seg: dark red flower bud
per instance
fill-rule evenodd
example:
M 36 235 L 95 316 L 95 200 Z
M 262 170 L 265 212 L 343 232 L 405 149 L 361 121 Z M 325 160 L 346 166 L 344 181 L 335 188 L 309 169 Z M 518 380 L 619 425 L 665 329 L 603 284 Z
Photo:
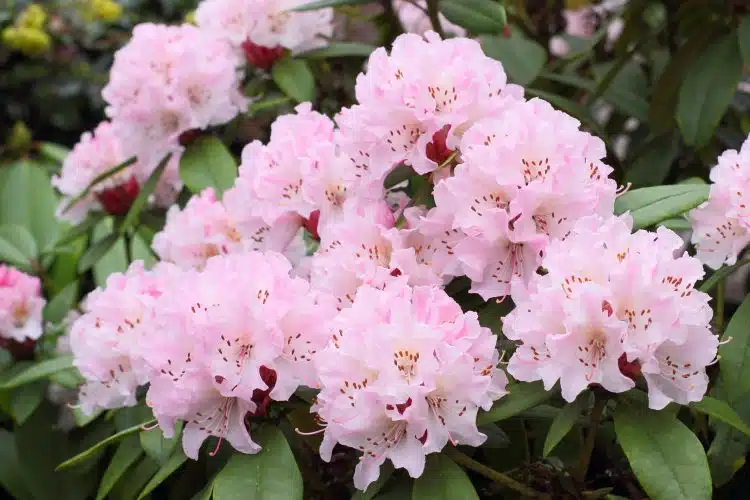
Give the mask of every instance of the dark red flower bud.
M 245 54 L 247 60 L 250 65 L 257 67 L 263 70 L 268 70 L 273 64 L 273 63 L 284 55 L 284 48 L 280 46 L 271 48 L 258 45 L 247 39 L 241 46 Z
M 310 214 L 309 218 L 305 219 L 303 226 L 311 235 L 315 240 L 320 241 L 320 237 L 318 232 L 318 228 L 320 216 L 320 210 L 315 210 Z
M 447 147 L 447 137 L 451 127 L 451 125 L 446 125 L 434 134 L 433 133 L 432 142 L 428 143 L 426 147 L 426 157 L 440 165 L 446 161 L 453 153 L 453 151 Z
M 642 375 L 640 364 L 637 360 L 631 362 L 627 361 L 625 353 L 618 358 L 618 366 L 622 374 L 631 379 L 635 381 Z
M 102 206 L 105 212 L 111 215 L 126 215 L 140 190 L 140 188 L 137 181 L 133 175 L 127 182 L 113 187 L 102 190 L 95 195 L 97 199 Z

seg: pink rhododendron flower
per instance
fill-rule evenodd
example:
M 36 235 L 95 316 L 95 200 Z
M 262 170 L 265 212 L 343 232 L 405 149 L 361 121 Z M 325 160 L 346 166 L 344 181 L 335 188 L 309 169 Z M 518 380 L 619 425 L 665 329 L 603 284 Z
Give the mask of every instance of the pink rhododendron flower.
M 555 109 L 543 100 L 533 99 L 527 102 L 518 101 L 510 104 L 496 117 L 481 120 L 465 132 L 460 144 L 461 160 L 451 177 L 437 183 L 434 190 L 436 206 L 435 215 L 443 219 L 447 227 L 460 233 L 451 249 L 474 284 L 472 290 L 486 299 L 508 295 L 514 286 L 524 286 L 534 275 L 549 241 L 566 235 L 575 221 L 583 215 L 612 213 L 617 184 L 607 176 L 613 170 L 601 162 L 606 150 L 602 141 L 580 130 L 577 119 Z
M 236 221 L 230 215 L 222 202 L 217 200 L 212 188 L 207 188 L 201 194 L 190 199 L 183 210 L 173 205 L 167 214 L 167 220 L 163 230 L 154 236 L 152 245 L 157 255 L 164 261 L 171 262 L 186 267 L 202 268 L 211 256 L 248 251 L 261 251 L 270 250 L 284 252 L 301 226 L 298 220 L 280 220 L 272 226 L 267 225 L 259 218 L 245 215 Z M 244 210 L 249 212 L 245 199 Z
M 692 241 L 696 246 L 698 259 L 715 270 L 725 264 L 734 264 L 739 254 L 750 242 L 750 168 L 750 136 L 744 142 L 740 150 L 727 150 L 719 156 L 717 165 L 711 170 L 710 177 L 712 182 L 709 200 L 690 213 L 693 229 Z
M 429 18 L 427 14 L 426 0 L 394 0 L 394 7 L 405 31 L 411 33 L 422 34 L 433 29 Z M 443 30 L 456 36 L 465 36 L 465 29 L 452 23 L 441 13 L 439 16 Z
M 284 49 L 297 53 L 324 46 L 333 33 L 333 8 L 326 8 L 296 13 L 293 9 L 310 2 L 303 0 L 203 0 L 196 11 L 195 18 L 200 29 L 218 38 L 228 41 L 237 52 L 244 51 L 250 63 L 263 69 L 268 69 L 275 59 L 282 55 Z
M 41 284 L 39 278 L 24 273 L 4 264 L 0 264 L 0 340 L 4 339 L 20 342 L 39 339 L 43 333 L 42 312 L 46 302 L 41 295 Z
M 130 41 L 116 53 L 108 84 L 101 93 L 107 105 L 106 111 L 127 155 L 137 156 L 139 161 L 154 167 L 167 152 L 181 152 L 180 135 L 186 132 L 226 123 L 245 107 L 247 101 L 240 93 L 240 73 L 237 69 L 238 59 L 228 44 L 191 25 L 170 26 L 145 23 L 135 27 Z
M 707 388 L 708 378 L 704 369 L 716 359 L 718 339 L 710 330 L 711 309 L 708 304 L 709 296 L 693 288 L 703 274 L 700 262 L 687 254 L 674 256 L 683 243 L 675 233 L 662 227 L 656 233 L 641 231 L 632 234 L 630 216 L 604 218 L 588 215 L 573 226 L 566 238 L 549 243 L 542 264 L 548 274 L 535 276 L 524 293 L 512 295 L 517 307 L 504 319 L 503 332 L 508 338 L 522 342 L 510 360 L 508 371 L 521 381 L 542 380 L 548 390 L 559 380 L 563 397 L 570 402 L 591 384 L 597 384 L 612 392 L 624 392 L 633 387 L 633 373 L 641 371 L 648 385 L 650 408 L 660 409 L 672 401 L 682 404 L 701 400 Z
M 390 55 L 382 47 L 373 52 L 369 59 L 367 72 L 357 78 L 356 93 L 359 104 L 342 111 L 336 120 L 342 132 L 342 148 L 358 167 L 379 181 L 396 164 L 402 161 L 411 166 L 420 174 L 436 170 L 438 164 L 427 156 L 427 146 L 438 132 L 445 133 L 446 148 L 453 149 L 468 126 L 482 118 L 494 115 L 510 101 L 520 99 L 523 94 L 522 88 L 506 84 L 506 76 L 501 63 L 486 56 L 477 41 L 461 38 L 441 40 L 434 32 L 427 32 L 424 37 L 413 34 L 403 34 L 395 40 Z
M 331 323 L 332 340 L 317 360 L 322 389 L 313 408 L 325 424 L 324 437 L 320 452 L 324 460 L 330 460 L 333 447 L 337 443 L 359 450 L 362 454 L 354 475 L 355 486 L 362 491 L 379 476 L 379 467 L 389 458 L 396 467 L 405 468 L 412 477 L 419 477 L 423 471 L 427 454 L 439 451 L 448 443 L 478 446 L 487 438 L 475 427 L 478 408 L 489 409 L 493 401 L 505 394 L 506 376 L 497 366 L 499 359 L 494 337 L 488 329 L 480 326 L 475 312 L 463 313 L 458 305 L 438 287 L 409 287 L 403 279 L 397 279 L 381 289 L 361 285 L 351 307 L 343 310 Z
M 131 156 L 123 149 L 121 140 L 117 137 L 111 123 L 104 121 L 98 125 L 94 131 L 83 134 L 80 141 L 65 159 L 60 174 L 52 177 L 52 184 L 64 195 L 58 210 L 58 216 L 74 223 L 80 223 L 89 211 L 100 209 L 114 215 L 125 215 L 136 197 L 142 185 L 146 182 L 156 166 L 139 160 L 93 186 L 89 194 L 68 208 L 73 200 L 84 193 L 85 189 L 99 176 L 128 160 Z M 181 187 L 178 169 L 179 162 L 176 156 L 170 160 L 155 192 L 154 202 L 164 207 L 173 203 Z

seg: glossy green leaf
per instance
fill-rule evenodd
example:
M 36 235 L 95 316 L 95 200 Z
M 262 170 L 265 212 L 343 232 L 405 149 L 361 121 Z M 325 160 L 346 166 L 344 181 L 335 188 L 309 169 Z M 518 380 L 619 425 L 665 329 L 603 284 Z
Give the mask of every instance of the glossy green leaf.
M 70 149 L 62 145 L 49 142 L 38 142 L 38 150 L 41 155 L 49 160 L 59 164 L 62 164 L 67 156 L 70 152 Z
M 125 272 L 128 266 L 127 255 L 123 238 L 118 238 L 103 255 L 101 255 L 93 266 L 93 272 L 96 284 L 99 286 L 105 285 L 107 277 L 114 272 Z M 114 223 L 112 217 L 106 217 L 93 229 L 92 246 L 93 246 L 114 234 Z
M 179 422 L 176 426 L 173 437 L 169 439 L 165 438 L 164 434 L 160 428 L 144 430 L 139 434 L 139 440 L 142 447 L 146 454 L 154 460 L 162 464 L 170 457 L 181 440 L 182 422 Z
M 25 384 L 13 390 L 11 394 L 11 400 L 10 404 L 14 420 L 20 425 L 24 423 L 39 406 L 43 400 L 46 394 L 46 389 L 47 385 L 40 381 L 32 383 Z
M 182 466 L 187 459 L 182 449 L 183 448 L 178 448 L 173 455 L 170 456 L 157 472 L 156 472 L 143 489 L 137 498 L 137 500 L 143 499 L 162 483 L 178 469 Z
M 663 226 L 676 232 L 683 232 L 692 230 L 692 226 L 690 222 L 687 218 L 683 217 L 675 217 L 677 218 L 672 218 L 662 221 L 657 225 Z
M 149 199 L 155 190 L 159 181 L 171 158 L 172 154 L 168 153 L 161 161 L 151 174 L 144 185 L 141 186 L 137 196 L 133 202 L 120 227 L 120 232 L 123 233 L 129 229 L 136 227 L 139 221 L 141 212 L 144 210 Z
M 743 259 L 730 266 L 724 266 L 716 271 L 700 285 L 699 290 L 708 293 L 712 291 L 718 284 L 722 282 L 738 269 L 750 263 L 750 259 Z
M 750 295 L 748 295 L 734 314 L 728 324 L 722 338 L 725 343 L 719 347 L 719 363 L 721 376 L 727 396 L 727 401 L 731 404 L 750 391 L 750 327 Z M 730 337 L 732 341 L 726 342 Z
M 589 393 L 586 392 L 578 396 L 575 402 L 568 404 L 562 408 L 560 412 L 556 415 L 551 424 L 544 442 L 543 455 L 548 456 L 551 452 L 570 431 L 574 426 L 581 414 L 589 406 Z
M 676 115 L 677 121 L 686 143 L 697 148 L 702 147 L 708 143 L 728 108 L 737 88 L 742 70 L 742 62 L 736 36 L 732 33 L 718 40 L 709 46 L 698 58 L 687 73 L 680 89 Z
M 307 11 L 320 9 L 330 7 L 334 7 L 356 5 L 361 5 L 370 3 L 374 3 L 375 0 L 317 0 L 302 5 L 291 10 L 294 11 Z
M 547 52 L 540 44 L 529 38 L 519 29 L 515 25 L 511 25 L 511 37 L 487 35 L 480 36 L 479 40 L 484 51 L 488 56 L 501 62 L 511 81 L 521 85 L 527 85 L 533 82 L 541 72 L 547 60 Z
M 274 427 L 265 427 L 253 434 L 253 438 L 263 447 L 262 451 L 255 455 L 234 454 L 214 479 L 214 500 L 301 500 L 303 496 L 303 488 L 302 477 L 288 443 L 279 429 Z
M 153 425 L 156 421 L 152 419 L 125 429 L 97 443 L 91 447 L 63 462 L 57 466 L 56 470 L 62 470 L 80 463 L 91 457 L 97 452 L 107 446 L 141 430 L 145 427 Z
M 35 363 L 0 385 L 0 390 L 12 389 L 27 384 L 46 378 L 55 373 L 65 370 L 73 369 L 72 356 L 63 356 Z
M 707 396 L 703 396 L 705 397 L 699 402 L 691 404 L 691 407 L 700 412 L 710 416 L 727 424 L 747 435 L 750 436 L 750 428 L 746 425 L 738 414 L 724 401 Z
M 120 235 L 116 233 L 111 233 L 102 239 L 96 242 L 88 248 L 81 258 L 78 265 L 78 272 L 82 274 L 89 270 L 103 258 L 115 245 L 120 239 Z
M 477 424 L 482 425 L 499 421 L 515 416 L 524 411 L 536 406 L 550 398 L 554 393 L 554 391 L 547 391 L 541 382 L 536 382 L 532 383 L 516 383 L 508 387 L 509 394 L 498 400 L 492 408 L 487 412 L 480 413 L 477 418 Z
M 233 185 L 237 174 L 237 164 L 231 153 L 219 138 L 211 136 L 200 138 L 188 146 L 180 160 L 180 178 L 192 193 L 197 194 L 209 187 L 213 188 L 218 198 Z
M 630 191 L 618 197 L 615 202 L 615 213 L 619 215 L 629 211 L 633 219 L 634 230 L 652 226 L 660 222 L 683 214 L 703 203 L 708 198 L 709 186 L 701 184 L 679 184 L 648 187 Z
M 56 247 L 59 248 L 64 246 L 88 234 L 106 215 L 102 212 L 95 212 L 88 215 L 88 217 L 82 222 L 66 231 L 56 243 Z
M 306 61 L 289 57 L 285 57 L 277 61 L 271 69 L 272 78 L 278 86 L 285 94 L 299 102 L 313 101 L 315 97 L 315 78 L 309 66 Z
M 671 133 L 664 136 L 653 137 L 645 146 L 638 151 L 630 166 L 625 173 L 625 183 L 629 182 L 634 189 L 662 184 L 669 174 L 670 168 L 677 158 L 680 151 L 680 142 L 676 134 Z
M 298 57 L 309 59 L 323 59 L 335 57 L 368 57 L 377 47 L 368 44 L 353 42 L 339 42 L 332 43 L 322 48 L 316 49 L 298 54 Z
M 412 492 L 412 500 L 478 500 L 479 497 L 471 481 L 461 467 L 446 456 L 441 454 L 431 454 L 427 458 L 424 474 L 415 480 Z
M 119 481 L 143 453 L 139 440 L 136 436 L 130 436 L 122 440 L 118 447 L 102 477 L 97 494 L 96 500 L 104 500 L 117 482 Z
M 55 215 L 57 204 L 57 198 L 51 184 L 47 173 L 37 165 L 29 161 L 21 161 L 8 168 L 4 181 L 0 186 L 0 225 L 14 225 L 21 226 L 29 231 L 36 243 L 37 250 L 42 251 L 50 247 L 58 238 L 60 230 L 60 225 Z
M 636 476 L 651 500 L 710 500 L 712 496 L 711 477 L 704 449 L 697 436 L 680 421 L 669 413 L 649 410 L 623 401 L 617 407 L 614 417 L 616 436 Z
M 23 226 L 9 225 L 0 226 L 0 262 L 5 262 L 26 272 L 33 272 L 32 260 L 36 257 L 36 244 L 33 238 Z
M 496 34 L 500 32 L 507 23 L 507 15 L 503 6 L 499 3 L 483 0 L 442 0 L 439 5 L 441 11 L 448 20 L 457 25 L 465 28 L 470 32 L 476 34 Z
M 43 317 L 46 322 L 56 323 L 60 323 L 75 304 L 78 293 L 78 282 L 72 282 L 67 285 L 47 303 L 43 311 Z
M 160 465 L 145 455 L 129 472 L 126 480 L 118 482 L 111 492 L 110 498 L 113 500 L 136 500 L 138 494 L 152 477 L 161 469 Z
M 15 435 L 5 429 L 0 429 L 0 465 L 0 487 L 5 490 L 13 497 L 20 500 L 25 500 L 33 498 L 26 485 L 23 478 Z
M 750 14 L 746 14 L 742 19 L 739 24 L 737 32 L 739 46 L 743 61 L 744 66 L 750 67 Z

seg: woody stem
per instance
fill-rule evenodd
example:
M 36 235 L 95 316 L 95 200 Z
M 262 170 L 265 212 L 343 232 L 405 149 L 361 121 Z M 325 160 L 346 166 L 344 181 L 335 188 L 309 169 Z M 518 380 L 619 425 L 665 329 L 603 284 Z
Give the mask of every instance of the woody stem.
M 527 497 L 548 499 L 549 495 L 537 491 L 525 485 L 506 475 L 478 462 L 470 457 L 460 452 L 457 448 L 448 446 L 442 451 L 458 464 L 479 474 L 505 487 L 516 491 Z
M 595 392 L 595 401 L 591 413 L 589 427 L 585 440 L 581 457 L 577 469 L 573 475 L 580 481 L 584 481 L 589 465 L 595 444 L 596 436 L 607 401 L 608 400 Z
M 445 38 L 445 33 L 444 33 L 439 15 L 439 11 L 438 0 L 427 0 L 427 13 L 433 29 L 441 38 Z

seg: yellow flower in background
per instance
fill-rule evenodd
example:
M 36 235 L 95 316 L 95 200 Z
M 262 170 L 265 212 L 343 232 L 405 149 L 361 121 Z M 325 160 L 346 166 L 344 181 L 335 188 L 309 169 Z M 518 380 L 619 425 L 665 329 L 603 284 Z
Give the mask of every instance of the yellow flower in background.
M 107 22 L 112 22 L 118 20 L 122 14 L 122 6 L 113 0 L 89 0 L 89 9 L 91 16 L 95 19 Z
M 196 24 L 195 17 L 195 12 L 194 10 L 189 12 L 185 15 L 184 20 L 187 23 L 195 25 Z
M 19 51 L 26 55 L 31 56 L 42 54 L 48 51 L 51 46 L 51 39 L 49 35 L 40 29 L 22 26 L 6 27 L 2 33 L 2 43 L 11 49 Z
M 44 27 L 47 21 L 47 14 L 45 10 L 40 4 L 32 3 L 27 6 L 21 13 L 16 20 L 16 25 L 20 28 L 24 28 L 40 30 Z

